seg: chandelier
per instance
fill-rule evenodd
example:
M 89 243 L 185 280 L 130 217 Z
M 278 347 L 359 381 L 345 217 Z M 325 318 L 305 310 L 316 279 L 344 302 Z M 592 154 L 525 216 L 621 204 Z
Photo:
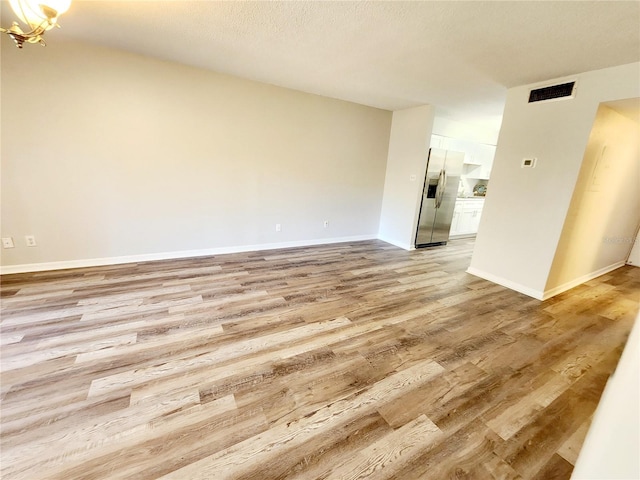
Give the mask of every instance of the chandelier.
M 43 46 L 46 45 L 42 37 L 44 33 L 54 27 L 59 27 L 57 22 L 59 16 L 67 11 L 72 0 L 8 0 L 11 6 L 16 15 L 27 27 L 25 32 L 20 26 L 19 23 L 14 21 L 11 26 L 7 29 L 0 27 L 0 33 L 6 33 L 12 38 L 18 48 L 22 48 L 24 43 L 38 43 Z

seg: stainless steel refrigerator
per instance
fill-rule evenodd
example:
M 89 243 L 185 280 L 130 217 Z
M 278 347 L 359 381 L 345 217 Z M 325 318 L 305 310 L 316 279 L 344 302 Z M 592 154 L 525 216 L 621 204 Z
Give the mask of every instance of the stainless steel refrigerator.
M 447 244 L 448 239 L 464 160 L 464 153 L 430 148 L 425 178 L 415 243 L 416 248 Z

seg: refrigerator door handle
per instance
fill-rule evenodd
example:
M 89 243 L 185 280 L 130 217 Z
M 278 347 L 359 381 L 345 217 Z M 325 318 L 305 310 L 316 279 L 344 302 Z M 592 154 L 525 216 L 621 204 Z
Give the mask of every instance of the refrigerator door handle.
M 435 207 L 440 208 L 444 194 L 446 183 L 446 170 L 442 169 L 439 175 L 438 182 L 435 195 Z

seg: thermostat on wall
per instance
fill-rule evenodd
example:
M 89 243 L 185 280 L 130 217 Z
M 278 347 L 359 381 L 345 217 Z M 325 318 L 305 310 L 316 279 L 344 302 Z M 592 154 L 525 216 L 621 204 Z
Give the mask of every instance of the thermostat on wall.
M 524 168 L 534 168 L 536 164 L 536 158 L 525 158 L 522 160 L 522 164 L 521 167 Z

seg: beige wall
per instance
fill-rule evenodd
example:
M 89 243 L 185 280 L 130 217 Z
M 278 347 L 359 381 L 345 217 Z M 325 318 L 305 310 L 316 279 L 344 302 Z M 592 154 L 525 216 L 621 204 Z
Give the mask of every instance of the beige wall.
M 640 268 L 640 229 L 637 233 L 632 246 L 627 262 L 629 265 L 633 265 Z
M 640 218 L 640 125 L 602 104 L 599 109 L 591 132 L 578 179 L 546 287 L 546 291 L 553 291 L 582 278 L 624 263 L 627 258 Z
M 17 247 L 2 251 L 2 266 L 7 266 L 154 254 L 171 256 L 172 252 L 200 252 L 208 249 L 313 243 L 376 236 L 378 231 L 391 120 L 390 112 L 281 88 L 123 52 L 81 44 L 57 42 L 46 47 L 20 50 L 2 41 L 2 237 L 13 236 Z M 23 235 L 36 235 L 38 247 L 25 248 Z M 282 232 L 275 232 L 275 223 L 282 224 Z
M 393 112 L 393 116 L 389 146 L 382 210 L 380 220 L 379 237 L 383 240 L 406 249 L 414 248 L 416 231 L 421 198 L 426 172 L 430 140 L 434 118 L 434 107 L 426 105 Z
M 576 75 L 568 78 L 551 80 L 543 84 L 527 85 L 508 90 L 503 120 L 491 176 L 491 187 L 488 191 L 469 272 L 538 298 L 542 298 L 570 204 L 593 123 L 600 103 L 640 96 L 640 64 L 635 63 Z M 528 96 L 531 88 L 562 82 L 566 80 L 578 80 L 575 99 L 527 104 Z M 522 158 L 537 158 L 536 169 L 521 168 Z

